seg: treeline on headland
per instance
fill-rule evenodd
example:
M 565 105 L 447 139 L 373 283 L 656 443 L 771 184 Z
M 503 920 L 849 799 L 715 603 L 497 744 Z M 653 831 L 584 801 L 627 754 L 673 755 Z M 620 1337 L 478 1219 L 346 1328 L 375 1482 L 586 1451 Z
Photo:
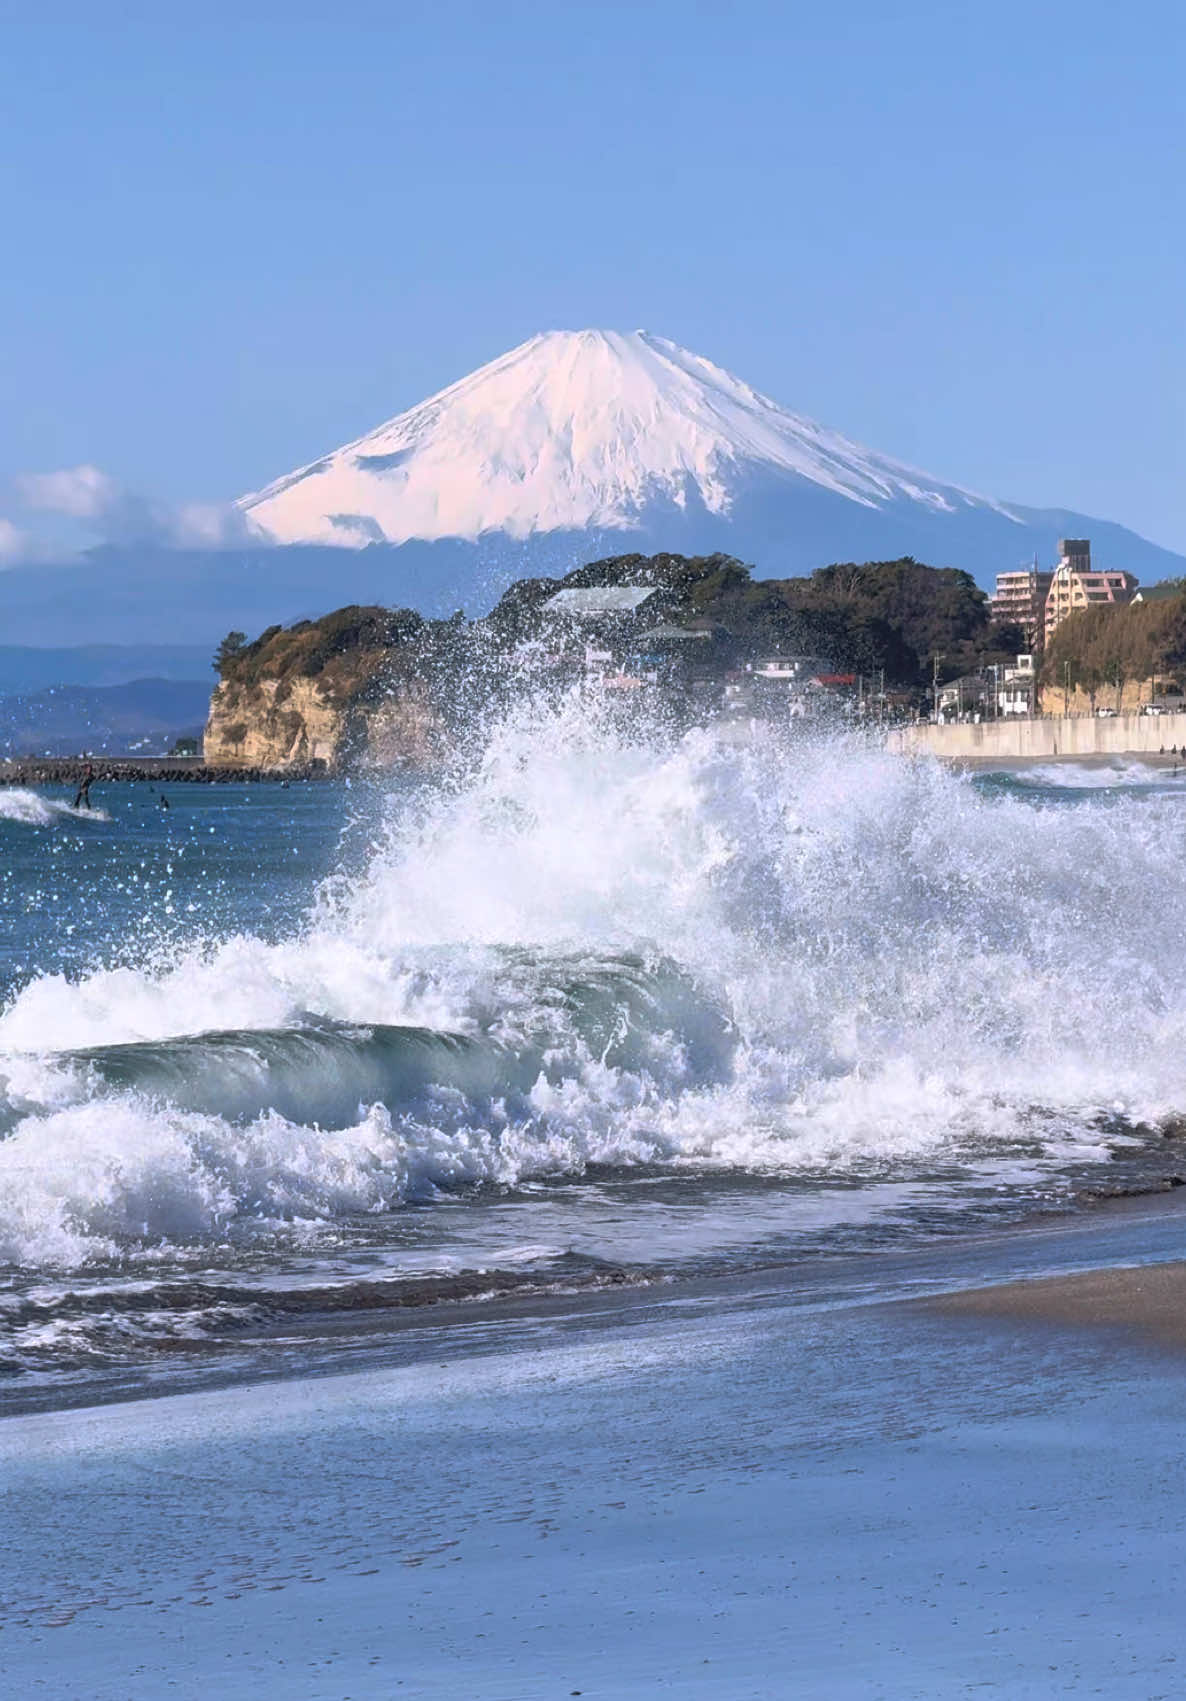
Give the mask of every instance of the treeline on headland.
M 658 593 L 649 608 L 651 619 L 712 627 L 740 652 L 802 653 L 829 657 L 839 669 L 871 676 L 883 672 L 887 684 L 901 689 L 922 688 L 931 681 L 933 656 L 943 654 L 946 673 L 979 665 L 990 655 L 1014 653 L 1025 645 L 1020 631 L 991 626 L 986 599 L 969 574 L 957 569 L 929 567 L 912 559 L 831 565 L 805 578 L 756 580 L 750 568 L 732 557 L 628 554 L 583 565 L 559 579 L 525 579 L 512 586 L 489 615 L 468 622 L 460 613 L 445 621 L 426 620 L 414 611 L 351 607 L 288 627 L 271 627 L 251 643 L 243 634 L 229 634 L 215 661 L 221 680 L 243 684 L 318 676 L 325 693 L 344 701 L 410 679 L 438 682 L 441 672 L 482 654 L 504 657 L 542 634 L 545 624 L 544 605 L 560 590 L 603 586 L 650 587 Z

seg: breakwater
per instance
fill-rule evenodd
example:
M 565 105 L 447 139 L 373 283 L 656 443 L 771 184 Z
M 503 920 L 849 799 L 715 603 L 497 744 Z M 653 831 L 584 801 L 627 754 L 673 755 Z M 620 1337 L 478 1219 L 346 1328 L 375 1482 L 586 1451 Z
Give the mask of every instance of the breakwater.
M 924 724 L 894 729 L 887 736 L 888 747 L 902 753 L 925 753 L 949 759 L 1019 761 L 1070 758 L 1157 755 L 1186 749 L 1186 713 L 1152 716 L 1133 713 L 1109 717 L 1047 717 L 949 725 Z
M 274 769 L 246 766 L 239 768 L 207 765 L 201 757 L 105 758 L 97 757 L 29 757 L 0 760 L 0 786 L 77 785 L 88 762 L 94 769 L 94 784 L 144 781 L 157 782 L 222 783 L 255 782 L 282 779 L 293 781 L 326 778 L 327 771 L 324 762 L 289 768 L 281 774 Z

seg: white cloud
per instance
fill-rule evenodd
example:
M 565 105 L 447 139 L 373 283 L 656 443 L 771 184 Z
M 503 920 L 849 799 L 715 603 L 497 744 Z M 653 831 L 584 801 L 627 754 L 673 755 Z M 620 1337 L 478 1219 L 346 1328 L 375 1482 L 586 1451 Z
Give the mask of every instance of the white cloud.
M 125 494 L 117 481 L 93 465 L 85 464 L 76 467 L 44 473 L 27 473 L 16 475 L 16 487 L 26 506 L 33 510 L 57 513 L 85 520 L 101 519 L 121 504 Z
M 211 548 L 223 547 L 242 541 L 266 542 L 271 541 L 253 525 L 239 508 L 231 504 L 184 504 L 171 515 L 172 540 L 178 547 Z
M 95 465 L 84 464 L 71 468 L 19 474 L 13 482 L 27 509 L 63 515 L 86 523 L 105 542 L 116 544 L 151 543 L 183 548 L 218 548 L 249 539 L 258 542 L 268 541 L 237 507 L 227 504 L 188 504 L 175 508 L 141 496 Z
M 27 534 L 6 518 L 0 517 L 0 568 L 17 565 L 28 559 L 31 543 Z

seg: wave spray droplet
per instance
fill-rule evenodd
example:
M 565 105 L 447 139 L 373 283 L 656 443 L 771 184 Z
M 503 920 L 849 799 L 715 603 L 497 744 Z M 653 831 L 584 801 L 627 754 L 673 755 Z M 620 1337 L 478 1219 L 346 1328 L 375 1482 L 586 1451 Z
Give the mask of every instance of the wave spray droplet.
M 1186 1106 L 1186 814 L 1173 794 L 1052 798 L 981 784 L 847 738 L 740 737 L 714 730 L 650 738 L 587 697 L 552 706 L 525 703 L 495 728 L 474 766 L 432 790 L 393 800 L 381 842 L 362 875 L 328 882 L 300 932 L 276 945 L 247 935 L 214 942 L 170 963 L 32 980 L 0 1016 L 0 1258 L 39 1267 L 319 1234 L 456 1190 L 632 1170 L 786 1178 L 791 1185 L 869 1187 L 896 1176 L 940 1173 L 975 1188 L 1003 1170 L 1099 1154 L 1117 1131 Z

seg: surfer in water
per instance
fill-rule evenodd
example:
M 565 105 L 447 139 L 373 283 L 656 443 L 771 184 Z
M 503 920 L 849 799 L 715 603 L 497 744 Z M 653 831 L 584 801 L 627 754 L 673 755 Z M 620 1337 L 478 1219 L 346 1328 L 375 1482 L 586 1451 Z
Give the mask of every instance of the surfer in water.
M 90 794 L 90 787 L 94 777 L 93 765 L 88 761 L 85 766 L 73 804 L 74 809 L 91 809 Z

